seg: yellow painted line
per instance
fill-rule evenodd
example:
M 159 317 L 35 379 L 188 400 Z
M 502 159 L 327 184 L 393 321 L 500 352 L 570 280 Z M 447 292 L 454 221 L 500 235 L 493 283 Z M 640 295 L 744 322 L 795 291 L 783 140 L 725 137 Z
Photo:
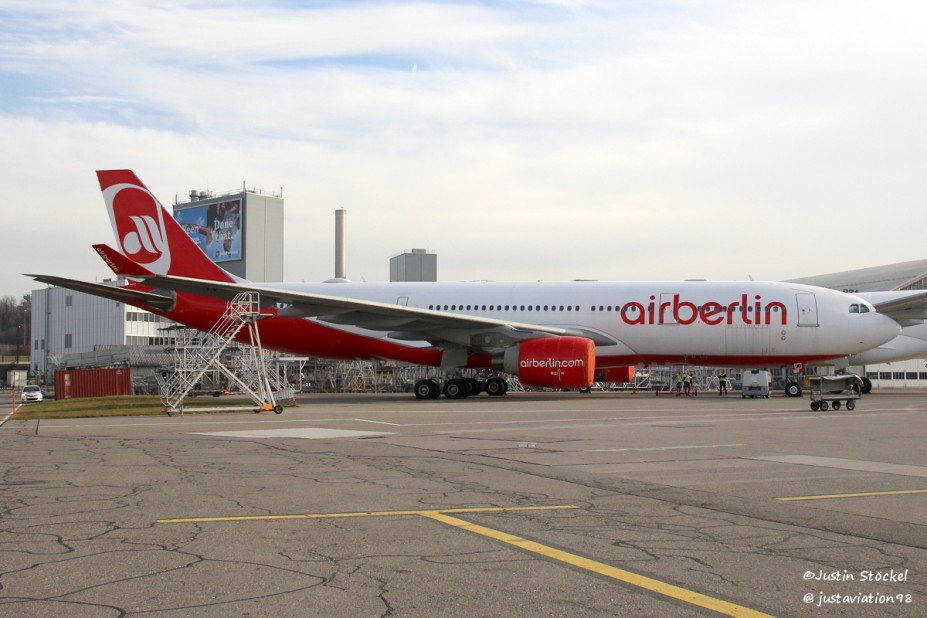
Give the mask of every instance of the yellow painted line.
M 214 517 L 165 519 L 157 520 L 159 524 L 182 523 L 198 523 L 338 518 L 404 516 L 411 515 L 420 516 L 511 545 L 515 547 L 662 595 L 726 615 L 741 618 L 772 618 L 770 615 L 742 606 L 705 595 L 651 578 L 621 569 L 497 530 L 476 524 L 454 517 L 449 514 L 506 512 L 513 511 L 536 511 L 580 508 L 574 505 L 558 505 L 553 506 L 468 508 L 431 510 L 373 511 L 364 512 Z
M 431 519 L 477 534 L 491 538 L 527 551 L 614 579 L 666 596 L 729 616 L 753 618 L 771 618 L 770 615 L 739 605 L 711 597 L 651 578 L 618 568 L 500 531 L 468 522 L 439 511 L 435 511 L 421 514 Z
M 880 496 L 901 495 L 918 494 L 927 493 L 927 489 L 919 490 L 901 490 L 895 491 L 873 492 L 838 494 L 785 497 L 775 498 L 780 501 L 797 501 L 820 500 L 865 497 Z
M 458 509 L 424 510 L 382 511 L 304 514 L 251 516 L 237 516 L 190 518 L 166 519 L 157 520 L 158 524 L 179 523 L 204 523 L 242 521 L 260 521 L 306 519 L 347 518 L 356 517 L 376 517 L 414 515 L 427 516 L 432 513 L 479 513 L 513 511 L 530 511 L 564 509 L 576 509 L 580 507 L 572 505 L 558 505 L 556 506 L 509 507 L 462 508 Z

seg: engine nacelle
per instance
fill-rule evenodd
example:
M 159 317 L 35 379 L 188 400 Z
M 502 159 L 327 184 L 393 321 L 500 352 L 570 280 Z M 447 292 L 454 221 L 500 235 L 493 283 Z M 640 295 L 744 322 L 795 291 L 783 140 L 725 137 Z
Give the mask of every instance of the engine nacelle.
M 592 385 L 595 371 L 595 343 L 587 338 L 567 336 L 565 337 L 552 337 L 526 340 L 503 351 L 502 370 L 516 376 L 524 385 L 559 388 L 586 388 Z

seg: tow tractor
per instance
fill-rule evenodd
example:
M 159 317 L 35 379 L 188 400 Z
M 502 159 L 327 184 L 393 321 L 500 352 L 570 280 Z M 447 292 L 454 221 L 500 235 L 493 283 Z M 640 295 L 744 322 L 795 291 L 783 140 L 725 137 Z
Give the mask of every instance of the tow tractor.
M 830 407 L 838 411 L 844 404 L 847 410 L 854 410 L 856 401 L 860 399 L 864 381 L 858 375 L 850 374 L 832 376 L 809 376 L 811 406 L 811 411 L 827 411 Z

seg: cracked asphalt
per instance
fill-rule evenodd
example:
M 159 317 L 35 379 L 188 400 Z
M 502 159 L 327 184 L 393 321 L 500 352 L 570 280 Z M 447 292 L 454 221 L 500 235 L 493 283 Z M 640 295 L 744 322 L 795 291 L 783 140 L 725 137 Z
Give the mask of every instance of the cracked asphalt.
M 0 426 L 0 604 L 1 616 L 532 616 L 925 616 L 927 610 L 927 397 L 921 394 L 879 394 L 865 397 L 854 411 L 812 413 L 805 399 L 757 399 L 566 393 L 420 402 L 407 395 L 311 395 L 280 415 L 251 413 L 31 421 L 11 420 Z

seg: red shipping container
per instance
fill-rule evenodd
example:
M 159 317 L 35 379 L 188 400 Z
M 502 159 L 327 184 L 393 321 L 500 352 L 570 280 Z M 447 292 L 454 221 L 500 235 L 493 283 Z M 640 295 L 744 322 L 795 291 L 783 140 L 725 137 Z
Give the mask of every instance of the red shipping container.
M 126 367 L 119 368 L 107 368 L 55 371 L 55 399 L 61 399 L 113 396 L 118 395 L 133 395 L 133 386 L 131 369 Z

